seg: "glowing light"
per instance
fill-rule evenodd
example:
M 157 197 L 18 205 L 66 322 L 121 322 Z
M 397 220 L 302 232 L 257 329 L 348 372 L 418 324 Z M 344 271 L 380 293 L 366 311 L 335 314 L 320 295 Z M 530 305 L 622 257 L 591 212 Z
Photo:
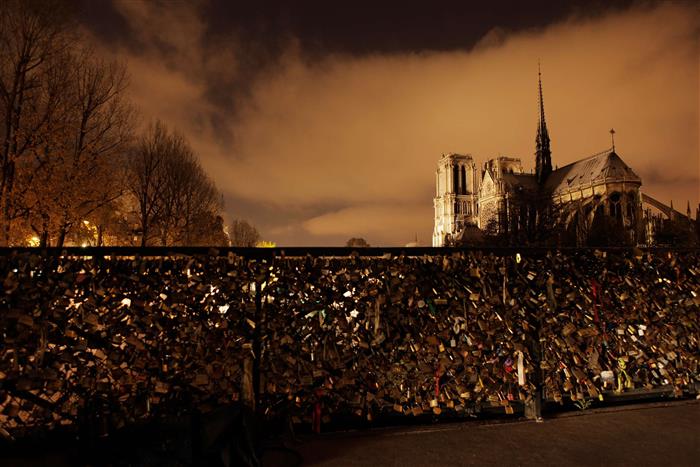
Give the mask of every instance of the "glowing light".
M 515 260 L 516 258 L 516 262 L 518 265 L 521 261 L 521 255 L 518 253 L 516 253 Z
M 262 240 L 257 242 L 255 246 L 258 248 L 274 248 L 276 247 L 276 243 L 272 241 L 268 241 Z
M 90 224 L 91 223 L 87 220 L 83 220 L 83 224 L 86 226 L 89 226 Z
M 27 241 L 28 245 L 31 247 L 36 247 L 40 246 L 40 238 L 37 236 L 31 236 Z
M 87 242 L 83 242 L 81 245 L 82 248 L 86 248 L 88 246 Z

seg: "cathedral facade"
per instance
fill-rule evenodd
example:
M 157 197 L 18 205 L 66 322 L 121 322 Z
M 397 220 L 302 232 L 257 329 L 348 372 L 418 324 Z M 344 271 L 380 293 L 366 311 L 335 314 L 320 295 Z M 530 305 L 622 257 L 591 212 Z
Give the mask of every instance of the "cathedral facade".
M 436 175 L 436 186 L 433 246 L 444 246 L 465 243 L 476 233 L 487 233 L 493 235 L 510 234 L 511 238 L 524 242 L 530 240 L 545 227 L 568 232 L 578 245 L 583 243 L 597 215 L 604 215 L 621 225 L 630 243 L 640 243 L 645 235 L 642 207 L 641 180 L 615 151 L 614 140 L 612 148 L 553 170 L 549 135 L 546 123 L 541 80 L 539 76 L 539 118 L 535 143 L 535 173 L 524 173 L 520 158 L 498 157 L 489 160 L 478 169 L 472 155 L 446 154 L 439 159 Z
M 478 200 L 480 181 L 480 176 L 473 159 L 470 155 L 446 154 L 441 157 L 436 174 L 436 197 L 434 198 L 435 224 L 433 239 L 433 246 L 443 246 L 446 239 L 454 238 L 466 229 L 477 225 L 478 211 Z M 444 241 L 439 245 L 435 245 L 440 239 Z

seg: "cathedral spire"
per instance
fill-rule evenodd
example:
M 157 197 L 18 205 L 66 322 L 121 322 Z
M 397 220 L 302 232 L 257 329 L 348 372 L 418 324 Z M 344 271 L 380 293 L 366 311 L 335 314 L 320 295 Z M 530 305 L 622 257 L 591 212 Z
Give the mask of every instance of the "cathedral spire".
M 548 132 L 546 125 L 544 107 L 540 66 L 538 61 L 538 76 L 539 98 L 539 119 L 536 140 L 536 175 L 538 183 L 542 184 L 546 179 L 552 170 L 550 143 Z
M 615 131 L 616 130 L 612 129 L 610 131 L 611 136 L 612 152 L 615 152 L 615 144 L 614 137 Z

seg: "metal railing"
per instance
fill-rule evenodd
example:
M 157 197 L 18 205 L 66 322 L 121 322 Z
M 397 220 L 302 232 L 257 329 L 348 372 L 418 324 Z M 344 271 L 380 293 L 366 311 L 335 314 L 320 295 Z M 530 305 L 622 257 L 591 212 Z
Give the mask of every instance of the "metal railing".
M 698 249 L 649 248 L 644 250 L 624 248 L 563 249 L 502 247 L 494 248 L 436 248 L 428 247 L 406 248 L 311 248 L 303 247 L 281 248 L 210 248 L 156 247 L 141 248 L 133 247 L 103 247 L 99 248 L 68 248 L 56 249 L 20 248 L 0 249 L 0 259 L 23 261 L 25 257 L 33 256 L 43 259 L 66 257 L 87 259 L 137 257 L 145 259 L 182 258 L 198 256 L 204 259 L 243 258 L 249 264 L 264 263 L 271 267 L 274 262 L 283 258 L 338 258 L 342 259 L 361 258 L 381 263 L 387 260 L 401 257 L 412 258 L 430 257 L 461 258 L 465 255 L 507 257 L 511 263 L 516 260 L 512 257 L 518 253 L 527 258 L 542 258 L 549 254 L 588 256 L 596 251 L 631 257 L 641 252 L 664 257 L 698 253 Z M 269 289 L 263 289 L 263 284 L 269 280 L 269 267 L 247 275 L 245 281 L 256 283 L 255 290 L 248 303 L 254 306 L 252 321 L 254 325 L 251 342 L 253 361 L 253 389 L 256 406 L 260 411 L 264 410 L 261 383 L 262 364 L 261 360 L 266 344 L 267 324 L 281 317 L 274 314 L 266 315 L 271 311 L 265 308 L 270 298 Z M 641 389 L 629 392 L 625 397 L 643 397 L 677 395 L 677 390 L 672 387 L 658 387 L 650 391 Z M 0 385 L 5 389 L 32 400 L 39 405 L 46 406 L 47 401 L 17 387 L 16 381 L 1 381 Z M 485 405 L 508 412 L 507 407 L 523 410 L 524 406 L 517 401 Z M 551 399 L 540 391 L 536 396 L 541 404 Z M 535 368 L 539 367 L 538 352 L 531 352 Z M 697 392 L 697 387 L 693 385 L 688 388 L 688 392 Z M 96 337 L 87 332 L 86 336 L 94 341 Z M 606 397 L 616 398 L 613 393 L 606 393 Z M 98 347 L 109 347 L 98 342 Z M 539 335 L 532 338 L 539 340 Z

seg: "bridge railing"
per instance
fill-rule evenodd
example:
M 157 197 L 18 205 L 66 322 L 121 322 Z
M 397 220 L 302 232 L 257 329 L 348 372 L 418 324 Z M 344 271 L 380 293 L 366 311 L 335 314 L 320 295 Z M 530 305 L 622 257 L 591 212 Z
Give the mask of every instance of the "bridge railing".
M 593 252 L 628 253 L 637 251 L 656 254 L 671 253 L 700 252 L 700 248 L 694 247 L 681 248 L 669 247 L 643 247 L 639 248 L 621 247 L 556 247 L 504 246 L 486 247 L 482 246 L 464 247 L 366 247 L 361 248 L 349 247 L 276 247 L 270 248 L 222 247 L 148 246 L 150 247 L 124 246 L 82 247 L 72 246 L 39 248 L 33 247 L 0 247 L 0 257 L 24 253 L 53 257 L 57 256 L 98 257 L 112 256 L 119 257 L 160 257 L 184 255 L 225 256 L 233 255 L 249 259 L 266 259 L 303 256 L 322 257 L 334 256 L 343 257 L 356 256 L 381 257 L 389 255 L 393 257 L 400 256 L 451 255 L 457 253 L 479 253 L 500 256 L 513 255 L 517 253 L 533 255 L 540 255 L 554 252 L 571 253 Z
M 63 426 L 109 432 L 139 420 L 216 407 L 238 401 L 250 404 L 268 418 L 286 418 L 318 428 L 322 423 L 356 420 L 370 422 L 385 417 L 458 417 L 489 410 L 516 413 L 545 401 L 583 405 L 602 404 L 614 397 L 660 394 L 680 395 L 695 392 L 698 380 L 700 281 L 698 250 L 599 250 L 378 248 L 372 249 L 308 249 L 81 248 L 58 250 L 13 249 L 0 251 L 0 276 L 3 280 L 0 313 L 4 342 L 0 355 L 0 427 L 8 434 L 18 435 L 46 427 Z

